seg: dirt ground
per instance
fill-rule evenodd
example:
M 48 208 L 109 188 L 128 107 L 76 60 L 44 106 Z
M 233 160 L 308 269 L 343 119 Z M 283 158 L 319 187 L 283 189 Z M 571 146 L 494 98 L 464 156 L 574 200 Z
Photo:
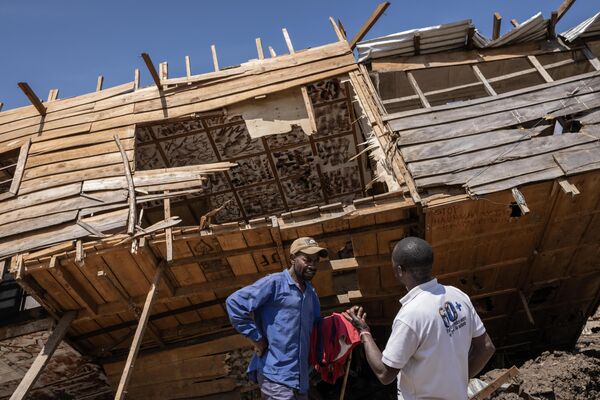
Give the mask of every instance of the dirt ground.
M 503 390 L 498 391 L 490 398 L 496 400 L 519 400 L 523 399 L 532 400 L 542 399 L 571 400 L 595 400 L 600 399 L 600 308 L 595 316 L 590 319 L 586 325 L 574 350 L 569 352 L 559 351 L 545 352 L 536 358 L 517 366 L 520 372 L 518 377 Z M 479 379 L 489 383 L 505 370 L 491 370 Z

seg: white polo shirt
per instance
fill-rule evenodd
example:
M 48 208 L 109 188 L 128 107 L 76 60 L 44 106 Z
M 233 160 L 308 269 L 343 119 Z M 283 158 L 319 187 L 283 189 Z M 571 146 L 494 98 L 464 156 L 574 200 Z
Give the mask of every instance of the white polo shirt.
M 439 284 L 435 278 L 410 290 L 400 301 L 402 306 L 394 320 L 391 335 L 382 356 L 383 363 L 393 368 L 401 369 L 398 378 L 398 400 L 435 399 L 461 400 L 467 399 L 468 371 L 468 355 L 472 338 L 485 334 L 485 329 L 468 296 L 457 288 Z

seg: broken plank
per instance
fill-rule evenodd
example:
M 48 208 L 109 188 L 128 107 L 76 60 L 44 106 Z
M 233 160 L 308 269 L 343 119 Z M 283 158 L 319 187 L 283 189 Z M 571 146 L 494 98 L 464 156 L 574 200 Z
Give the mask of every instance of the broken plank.
M 13 222 L 0 225 L 0 239 L 8 236 L 17 235 L 25 232 L 29 232 L 73 221 L 77 218 L 78 210 L 68 211 L 47 215 L 43 215 L 39 217 L 35 218 L 24 219 Z
M 9 400 L 20 400 L 25 399 L 28 394 L 34 386 L 41 374 L 44 368 L 62 341 L 68 330 L 76 314 L 73 310 L 65 313 L 58 323 L 56 327 L 52 332 L 43 346 L 40 352 L 11 396 Z
M 72 196 L 79 194 L 81 191 L 82 184 L 80 182 L 48 189 L 44 189 L 28 194 L 20 195 L 9 200 L 0 202 L 0 212 L 1 214 L 20 209 Z

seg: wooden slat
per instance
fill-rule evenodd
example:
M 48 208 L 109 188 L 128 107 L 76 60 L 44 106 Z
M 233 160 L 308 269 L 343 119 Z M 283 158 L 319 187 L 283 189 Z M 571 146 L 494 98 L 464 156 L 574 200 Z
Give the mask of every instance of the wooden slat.
M 213 45 L 211 45 L 211 49 L 212 57 L 214 68 L 215 71 L 219 71 L 219 65 L 216 51 L 216 47 L 213 43 Z
M 41 116 L 46 115 L 47 109 L 42 103 L 38 96 L 34 93 L 30 86 L 25 82 L 19 82 L 18 85 L 19 87 L 25 94 Z
M 432 107 L 421 90 L 416 80 L 411 72 L 407 72 L 407 77 L 411 86 L 419 98 L 421 103 L 423 107 L 428 108 Z
M 306 86 L 301 86 L 301 90 L 303 101 L 305 105 L 310 125 L 311 133 L 317 133 L 317 127 L 316 118 L 312 102 Z
M 333 18 L 330 15 L 329 20 L 333 28 L 335 33 L 338 40 L 339 41 L 345 41 L 346 39 L 340 28 Z
M 25 142 L 21 147 L 17 163 L 10 187 L 9 192 L 15 195 L 18 194 L 20 185 L 23 178 L 23 175 L 28 156 L 31 143 L 30 139 L 25 141 Z
M 80 194 L 82 185 L 80 182 L 72 184 L 54 188 L 41 190 L 30 194 L 22 195 L 6 201 L 0 202 L 0 215 L 15 210 L 22 209 L 39 204 Z
M 64 314 L 44 345 L 35 360 L 11 396 L 9 400 L 20 400 L 25 399 L 27 395 L 33 387 L 40 376 L 44 368 L 63 339 L 69 328 L 69 327 L 75 316 L 76 312 L 71 311 Z
M 447 156 L 453 156 L 457 155 L 494 147 L 504 144 L 517 142 L 530 139 L 540 131 L 538 130 L 509 129 L 505 130 L 494 131 L 492 134 L 486 133 L 436 142 L 403 147 L 401 151 L 406 162 L 420 161 Z
M 380 3 L 374 11 L 361 27 L 355 35 L 350 42 L 350 48 L 353 49 L 355 48 L 358 42 L 360 42 L 369 31 L 379 18 L 385 11 L 389 6 L 391 2 L 387 2 Z
M 117 146 L 121 154 L 125 175 L 127 181 L 128 191 L 129 214 L 128 219 L 127 232 L 130 236 L 134 233 L 135 229 L 135 224 L 137 220 L 137 209 L 135 189 L 133 177 L 131 172 L 130 163 L 127 154 L 124 149 L 121 143 L 119 135 L 114 135 L 114 139 Z M 135 132 L 135 126 L 131 129 Z
M 546 82 L 551 82 L 555 81 L 553 79 L 544 68 L 540 63 L 535 56 L 528 56 L 527 57 L 530 62 Z
M 154 82 L 156 86 L 159 90 L 162 90 L 162 86 L 161 83 L 160 78 L 152 61 L 148 53 L 142 53 L 141 56 L 145 63 Z
M 593 52 L 590 49 L 586 44 L 582 49 L 582 51 L 584 55 L 588 60 L 595 70 L 600 71 L 600 62 Z
M 564 172 L 567 176 L 591 170 L 596 169 L 600 166 L 600 157 L 599 146 L 595 145 L 585 149 L 574 149 L 564 150 L 555 154 L 554 153 L 554 158 Z
M 483 84 L 486 91 L 490 96 L 496 96 L 497 94 L 485 77 L 477 65 L 472 65 L 472 69 L 479 81 Z
M 575 0 L 563 0 L 557 11 L 557 23 L 562 18 L 575 2 Z
M 73 275 L 63 266 L 54 269 L 55 274 L 54 275 L 72 297 L 85 307 L 91 315 L 96 315 L 97 306 L 96 302 L 80 282 L 79 283 Z
M 103 75 L 99 75 L 97 80 L 97 84 L 96 89 L 97 92 L 102 90 L 104 79 Z
M 265 58 L 262 44 L 261 38 L 256 38 L 255 41 L 257 50 L 258 58 L 259 60 L 263 60 Z
M 282 28 L 282 31 L 286 45 L 290 54 L 294 54 L 295 52 L 293 45 L 288 32 L 286 28 Z
M 24 219 L 0 225 L 0 238 L 38 230 L 48 227 L 62 224 L 66 222 L 73 221 L 77 218 L 78 210 L 74 210 L 72 211 L 66 211 L 34 218 Z
M 501 15 L 497 12 L 496 11 L 493 15 L 493 25 L 492 36 L 492 40 L 496 40 L 500 37 L 501 27 L 501 23 L 502 19 Z
M 410 163 L 408 167 L 413 177 L 417 178 L 466 170 L 514 159 L 522 158 L 555 151 L 595 142 L 600 138 L 599 134 L 586 127 L 587 133 L 579 135 L 568 135 L 539 137 L 534 139 L 516 143 L 503 145 L 497 147 L 449 157 L 443 157 L 422 161 Z
M 127 392 L 127 388 L 130 381 L 135 363 L 148 321 L 153 304 L 156 297 L 159 283 L 163 272 L 163 268 L 158 268 L 145 301 L 142 313 L 140 317 L 127 359 L 116 393 L 115 398 L 120 400 L 125 399 Z
M 185 57 L 185 61 L 186 75 L 188 78 L 192 75 L 191 68 L 190 58 L 187 54 Z

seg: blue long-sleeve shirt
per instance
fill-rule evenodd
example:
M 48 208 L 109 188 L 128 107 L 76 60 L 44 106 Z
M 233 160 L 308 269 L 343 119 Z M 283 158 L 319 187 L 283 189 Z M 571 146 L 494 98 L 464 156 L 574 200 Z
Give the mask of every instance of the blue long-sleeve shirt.
M 255 341 L 266 338 L 268 347 L 261 357 L 254 355 L 248 367 L 248 375 L 254 379 L 257 372 L 262 374 L 270 380 L 298 390 L 302 393 L 307 393 L 309 386 L 309 366 L 308 359 L 312 326 L 320 320 L 320 305 L 318 296 L 312 285 L 307 282 L 303 293 L 286 270 L 282 272 L 269 275 L 251 285 L 238 290 L 227 298 L 226 305 L 231 323 L 239 333 Z

